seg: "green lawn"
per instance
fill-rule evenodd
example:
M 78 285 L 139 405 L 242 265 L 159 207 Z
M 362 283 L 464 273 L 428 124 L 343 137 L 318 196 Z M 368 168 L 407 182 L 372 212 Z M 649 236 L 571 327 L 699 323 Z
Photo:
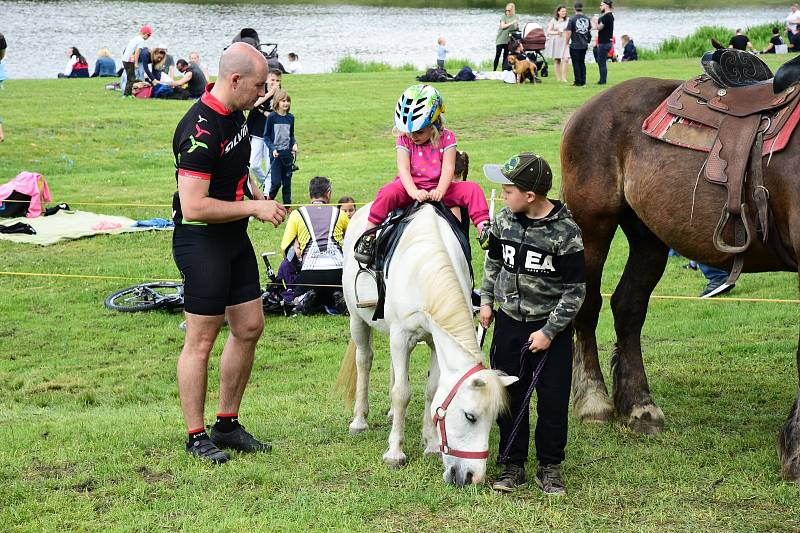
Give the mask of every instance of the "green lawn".
M 417 353 L 412 365 L 413 398 L 409 415 L 406 468 L 391 472 L 381 461 L 389 429 L 383 414 L 388 409 L 386 340 L 378 336 L 372 393 L 371 431 L 353 439 L 347 432 L 351 412 L 330 389 L 349 337 L 346 319 L 335 317 L 268 318 L 241 416 L 252 433 L 270 438 L 276 447 L 270 455 L 238 456 L 222 468 L 192 460 L 181 450 L 184 431 L 173 374 L 182 339 L 179 315 L 113 313 L 102 306 L 103 297 L 132 280 L 0 276 L 0 530 L 298 530 L 431 531 L 435 530 L 736 531 L 799 530 L 798 487 L 780 480 L 774 440 L 798 389 L 794 357 L 798 333 L 797 304 L 653 299 L 642 342 L 653 395 L 667 416 L 667 431 L 655 437 L 640 436 L 619 425 L 585 426 L 572 420 L 565 472 L 569 496 L 556 500 L 545 498 L 535 487 L 504 497 L 484 487 L 461 490 L 442 483 L 440 463 L 423 458 L 419 440 L 426 358 Z M 175 125 L 190 103 L 166 101 L 124 101 L 97 80 L 8 81 L 0 99 L 7 140 L 0 145 L 0 181 L 7 181 L 24 169 L 44 173 L 56 201 L 93 211 L 139 218 L 169 215 L 169 208 L 98 205 L 119 203 L 168 204 L 175 186 L 170 143 Z M 322 173 L 334 181 L 334 196 L 349 194 L 365 202 L 395 173 L 391 115 L 396 98 L 416 76 L 413 72 L 289 76 L 284 83 L 292 95 L 300 152 L 293 196 L 302 200 L 309 178 Z M 538 86 L 512 86 L 490 81 L 439 86 L 446 97 L 448 122 L 472 160 L 472 178 L 490 190 L 479 168 L 526 149 L 542 153 L 560 176 L 559 137 L 567 116 L 598 89 L 561 86 L 551 78 Z M 95 237 L 44 248 L 0 242 L 3 271 L 155 278 L 177 278 L 167 232 Z M 641 75 L 684 79 L 700 71 L 697 60 L 669 60 L 609 65 L 611 83 Z M 788 274 L 743 275 L 731 297 L 797 299 L 796 278 Z M 695 295 L 705 286 L 701 274 L 681 269 L 684 260 L 671 259 L 657 295 Z M 624 265 L 627 245 L 621 237 L 612 246 L 602 291 L 611 293 Z M 281 232 L 254 222 L 249 230 L 258 251 L 276 250 Z M 600 317 L 599 340 L 606 370 L 613 345 L 613 324 L 606 304 Z M 218 357 L 213 356 L 207 414 L 215 413 Z M 589 83 L 597 80 L 596 67 L 589 65 Z M 493 432 L 491 446 L 495 457 L 498 436 Z

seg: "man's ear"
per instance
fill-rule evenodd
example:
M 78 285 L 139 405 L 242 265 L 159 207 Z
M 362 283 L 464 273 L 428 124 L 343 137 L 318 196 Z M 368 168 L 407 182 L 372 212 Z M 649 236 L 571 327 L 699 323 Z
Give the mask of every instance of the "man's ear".
M 237 88 L 239 83 L 241 79 L 241 75 L 238 73 L 233 73 L 231 76 L 231 85 L 234 89 Z

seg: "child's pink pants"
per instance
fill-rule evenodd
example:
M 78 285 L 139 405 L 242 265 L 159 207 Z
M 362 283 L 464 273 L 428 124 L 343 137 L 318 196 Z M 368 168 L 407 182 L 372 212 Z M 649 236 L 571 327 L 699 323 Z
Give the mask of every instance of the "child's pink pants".
M 446 207 L 466 207 L 471 220 L 476 226 L 485 221 L 489 221 L 489 212 L 487 202 L 482 189 L 477 183 L 473 182 L 461 181 L 463 182 L 452 182 L 442 200 Z M 408 195 L 401 181 L 397 178 L 380 189 L 371 207 L 368 219 L 373 224 L 381 224 L 392 210 L 407 207 L 415 201 Z M 424 186 L 420 187 L 429 190 L 435 188 L 434 184 L 430 189 Z

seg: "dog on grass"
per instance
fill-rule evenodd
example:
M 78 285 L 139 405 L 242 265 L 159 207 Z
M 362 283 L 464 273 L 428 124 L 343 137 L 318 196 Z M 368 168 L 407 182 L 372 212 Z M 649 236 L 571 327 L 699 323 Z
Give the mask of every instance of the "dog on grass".
M 522 59 L 515 55 L 509 55 L 508 60 L 509 63 L 515 73 L 518 85 L 524 83 L 525 79 L 530 79 L 531 83 L 539 83 L 540 81 L 537 77 L 537 68 L 534 62 L 526 58 Z

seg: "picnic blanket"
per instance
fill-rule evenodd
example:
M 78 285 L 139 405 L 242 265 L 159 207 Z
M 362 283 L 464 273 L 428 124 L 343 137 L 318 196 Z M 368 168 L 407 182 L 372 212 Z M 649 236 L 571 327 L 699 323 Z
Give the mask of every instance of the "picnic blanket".
M 29 225 L 36 231 L 36 235 L 18 234 L 6 234 L 0 233 L 0 239 L 22 243 L 34 244 L 45 246 L 68 240 L 72 240 L 100 234 L 115 234 L 138 231 L 147 231 L 157 229 L 153 227 L 133 227 L 135 220 L 126 217 L 109 215 L 77 210 L 73 211 L 66 211 L 62 210 L 50 216 L 31 218 L 22 217 L 16 218 L 0 219 L 0 225 L 6 226 L 21 222 Z

